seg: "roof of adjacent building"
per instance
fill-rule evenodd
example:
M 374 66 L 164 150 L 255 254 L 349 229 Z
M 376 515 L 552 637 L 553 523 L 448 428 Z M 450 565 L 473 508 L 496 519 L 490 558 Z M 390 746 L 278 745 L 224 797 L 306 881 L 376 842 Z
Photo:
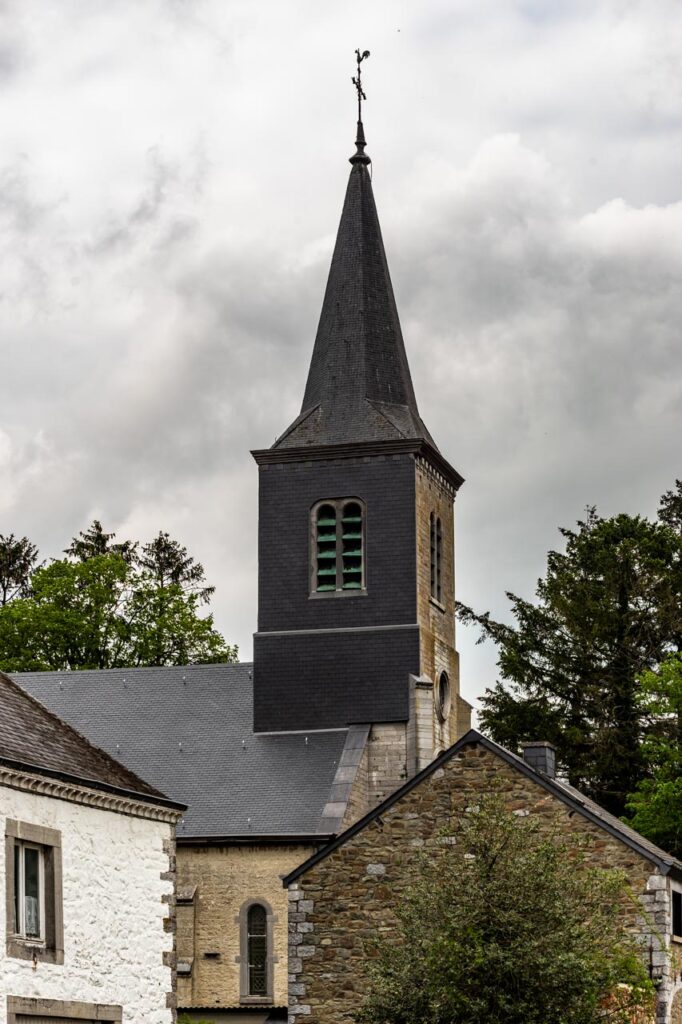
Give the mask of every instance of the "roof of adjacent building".
M 13 677 L 34 696 L 118 760 L 189 808 L 178 826 L 178 839 L 311 837 L 317 834 L 346 738 L 346 730 L 301 733 L 253 734 L 252 665 L 244 663 L 195 666 L 17 674 Z
M 361 153 L 350 159 L 352 164 L 305 391 L 301 414 L 274 444 L 273 448 L 294 448 L 302 446 L 424 438 L 433 448 L 437 447 L 419 415 L 381 233 L 364 146 L 364 136 L 359 123 Z
M 149 800 L 170 803 L 162 791 L 151 785 L 92 742 L 5 674 L 0 672 L 0 761 L 7 765 L 40 774 L 62 777 L 88 785 L 121 791 Z
M 677 874 L 682 874 L 682 862 L 644 837 L 565 782 L 548 776 L 532 767 L 520 757 L 475 730 L 471 729 L 449 748 L 380 804 L 343 832 L 331 840 L 283 879 L 283 885 L 287 887 L 377 819 L 460 751 L 463 747 L 473 744 L 482 746 L 505 761 L 512 767 L 531 779 L 565 804 L 573 811 L 580 814 L 656 866 L 664 874 L 672 870 Z

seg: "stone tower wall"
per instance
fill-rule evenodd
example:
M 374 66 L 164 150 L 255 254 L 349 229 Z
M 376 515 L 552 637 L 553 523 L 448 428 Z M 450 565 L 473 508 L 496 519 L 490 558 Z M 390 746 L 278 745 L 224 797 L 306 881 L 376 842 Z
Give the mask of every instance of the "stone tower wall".
M 451 708 L 448 720 L 443 723 L 433 711 L 433 750 L 438 753 L 449 747 L 465 730 L 458 721 L 459 695 L 459 659 L 455 646 L 455 576 L 454 489 L 423 459 L 418 459 L 416 465 L 416 547 L 417 569 L 417 619 L 420 637 L 420 675 L 433 681 L 435 695 L 439 676 L 444 670 L 448 674 L 451 691 Z M 437 600 L 431 593 L 431 513 L 441 520 L 442 536 L 441 582 L 441 601 Z

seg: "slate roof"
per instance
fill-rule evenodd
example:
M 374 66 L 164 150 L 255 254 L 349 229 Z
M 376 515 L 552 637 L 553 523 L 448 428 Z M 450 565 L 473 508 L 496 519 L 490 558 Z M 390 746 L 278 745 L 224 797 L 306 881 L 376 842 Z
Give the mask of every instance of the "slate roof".
M 565 782 L 551 778 L 536 770 L 520 757 L 472 728 L 454 744 L 371 811 L 329 842 L 282 879 L 285 888 L 360 832 L 454 756 L 465 746 L 471 744 L 481 745 L 533 780 L 576 812 L 581 814 L 648 860 L 656 865 L 664 875 L 672 871 L 678 876 L 682 876 L 682 862 L 645 838 Z
M 361 124 L 358 125 L 361 152 L 351 158 L 351 169 L 300 415 L 272 447 L 276 448 L 421 438 L 436 447 L 418 412 L 374 198 Z
M 347 730 L 253 735 L 252 665 L 245 664 L 17 674 L 13 677 L 32 694 L 131 769 L 189 807 L 178 827 L 178 838 L 314 836 L 328 800 Z
M 87 739 L 23 689 L 7 675 L 0 673 L 0 760 L 12 766 L 72 779 L 101 788 L 120 790 L 164 803 L 169 802 L 162 792 L 150 785 Z

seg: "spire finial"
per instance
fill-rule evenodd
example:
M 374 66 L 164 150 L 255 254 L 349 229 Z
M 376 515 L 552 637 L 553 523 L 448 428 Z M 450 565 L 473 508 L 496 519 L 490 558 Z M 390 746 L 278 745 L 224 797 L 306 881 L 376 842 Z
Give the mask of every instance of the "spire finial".
M 362 120 L 362 101 L 367 99 L 362 87 L 361 76 L 361 63 L 371 55 L 369 50 L 360 51 L 360 49 L 356 49 L 357 74 L 351 78 L 357 92 L 358 110 L 356 145 L 357 149 L 355 154 L 349 159 L 352 164 L 359 163 L 368 164 L 371 162 L 369 157 L 364 151 L 366 145 Z

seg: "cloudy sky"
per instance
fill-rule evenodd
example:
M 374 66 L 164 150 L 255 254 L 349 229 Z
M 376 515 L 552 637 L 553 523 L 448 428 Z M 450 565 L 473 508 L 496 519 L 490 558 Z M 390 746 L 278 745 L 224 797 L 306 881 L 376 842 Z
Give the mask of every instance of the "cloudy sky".
M 123 536 L 145 539 L 166 528 L 202 560 L 217 591 L 213 605 L 218 626 L 249 658 L 256 615 L 256 469 L 248 450 L 267 446 L 298 412 L 347 176 L 354 129 L 353 50 L 368 47 L 366 125 L 379 210 L 421 412 L 445 455 L 467 477 L 457 502 L 457 582 L 462 600 L 504 616 L 506 588 L 530 596 L 561 524 L 570 525 L 590 502 L 604 512 L 654 512 L 659 495 L 682 474 L 682 61 L 682 6 L 678 0 L 375 0 L 0 0 L 0 533 L 27 534 L 52 556 L 95 516 Z M 475 646 L 475 634 L 459 630 L 464 694 L 473 699 L 495 678 L 495 651 Z

